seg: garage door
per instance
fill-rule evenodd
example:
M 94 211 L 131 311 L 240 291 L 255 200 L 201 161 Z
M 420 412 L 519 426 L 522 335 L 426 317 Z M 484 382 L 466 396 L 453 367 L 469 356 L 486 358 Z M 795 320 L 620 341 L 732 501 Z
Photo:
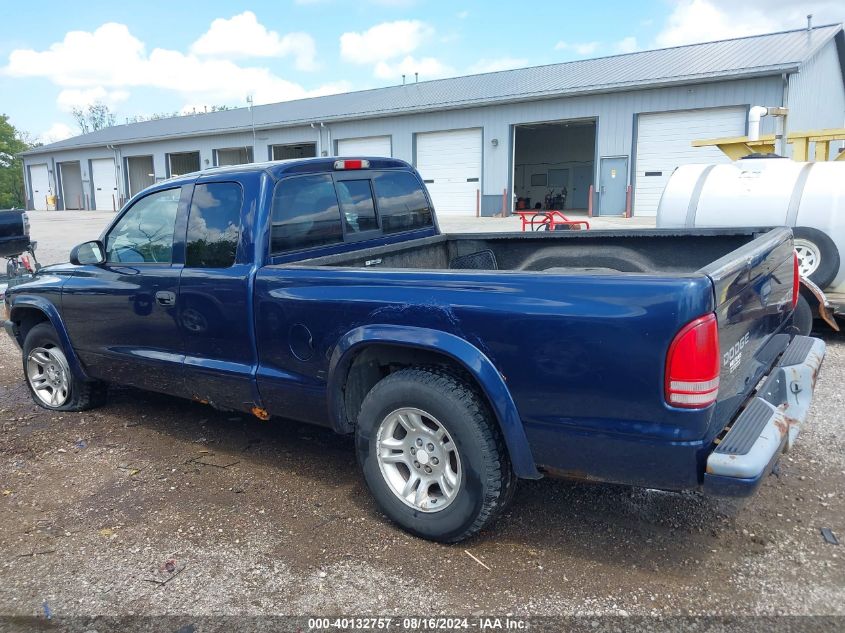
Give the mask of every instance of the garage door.
M 39 210 L 43 210 L 47 209 L 47 196 L 52 195 L 49 185 L 49 178 L 47 164 L 41 164 L 39 165 L 32 165 L 29 167 L 32 192 L 32 204 L 34 209 Z
M 359 156 L 392 157 L 391 146 L 391 136 L 377 136 L 375 137 L 355 138 L 338 140 L 337 144 L 338 156 Z
M 94 192 L 94 202 L 96 210 L 116 210 L 118 203 L 118 194 L 116 186 L 115 176 L 114 159 L 96 159 L 91 161 L 91 175 Z
M 82 184 L 80 163 L 78 161 L 59 163 L 60 171 L 63 203 L 66 210 L 80 210 L 84 208 L 84 197 Z
M 129 195 L 133 196 L 149 186 L 155 183 L 154 165 L 152 156 L 134 156 L 126 158 L 126 162 L 129 185 Z
M 724 137 L 741 136 L 745 134 L 746 109 L 742 106 L 639 115 L 637 134 L 634 215 L 654 216 L 662 193 L 674 169 L 681 165 L 699 163 L 725 163 L 731 160 L 715 147 L 694 148 L 690 145 L 693 140 Z
M 482 140 L 481 128 L 453 131 L 418 134 L 416 141 L 416 165 L 428 188 L 436 211 L 440 215 L 474 216 L 476 211 L 476 192 L 481 186 Z

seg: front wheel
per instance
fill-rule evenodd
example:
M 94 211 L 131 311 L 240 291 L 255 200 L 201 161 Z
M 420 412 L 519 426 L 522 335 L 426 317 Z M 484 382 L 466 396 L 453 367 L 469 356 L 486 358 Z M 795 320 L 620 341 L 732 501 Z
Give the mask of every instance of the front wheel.
M 381 380 L 369 393 L 363 402 L 356 431 L 356 450 L 366 483 L 382 510 L 404 529 L 418 536 L 442 542 L 457 542 L 475 534 L 494 519 L 510 499 L 515 481 L 502 437 L 495 420 L 479 394 L 461 379 L 439 370 L 410 368 L 398 371 Z
M 73 374 L 69 367 L 68 361 L 54 328 L 48 323 L 37 324 L 28 332 L 23 345 L 23 367 L 28 388 L 35 403 L 46 409 L 61 411 L 82 411 L 100 406 L 106 399 L 106 385 L 98 382 L 88 382 L 81 380 Z

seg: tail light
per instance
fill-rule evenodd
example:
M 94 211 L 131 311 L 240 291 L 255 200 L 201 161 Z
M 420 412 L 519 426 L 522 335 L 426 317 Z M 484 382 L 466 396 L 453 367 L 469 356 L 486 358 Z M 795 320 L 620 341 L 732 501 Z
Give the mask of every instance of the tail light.
M 673 406 L 688 408 L 705 408 L 716 401 L 719 387 L 719 350 L 718 329 L 716 315 L 711 313 L 690 322 L 681 329 L 671 343 L 667 356 L 665 382 L 665 398 L 667 403 Z
M 797 305 L 800 292 L 800 284 L 799 261 L 797 252 L 793 251 L 793 261 L 794 265 L 793 274 L 792 303 L 793 310 Z
M 353 160 L 349 159 L 337 160 L 334 163 L 334 170 L 354 170 L 367 169 L 371 166 L 368 160 L 356 159 Z

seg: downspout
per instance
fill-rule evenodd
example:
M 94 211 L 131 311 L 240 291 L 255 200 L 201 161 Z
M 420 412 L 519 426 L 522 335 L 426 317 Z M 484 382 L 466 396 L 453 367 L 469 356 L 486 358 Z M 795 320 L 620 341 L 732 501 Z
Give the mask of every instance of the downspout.
M 788 132 L 787 120 L 787 116 L 776 117 L 776 139 L 775 152 L 781 156 L 786 156 L 787 145 L 786 140 Z M 782 107 L 788 112 L 789 100 L 789 79 L 790 75 L 787 73 L 782 73 Z
M 310 126 L 312 129 L 316 130 L 317 136 L 317 156 L 322 156 L 322 135 L 320 127 L 314 123 L 311 123 Z
M 332 139 L 331 128 L 325 125 L 321 122 L 319 126 L 327 131 L 327 141 L 328 149 L 327 153 L 330 157 L 334 155 L 334 151 Z
M 24 209 L 29 210 L 29 203 L 31 199 L 31 194 L 28 180 L 27 175 L 27 165 L 25 159 L 21 161 L 22 165 L 22 173 L 23 179 L 22 181 L 23 185 L 24 205 Z
M 120 176 L 120 162 L 122 158 L 119 147 L 117 146 L 107 144 L 106 147 L 113 151 L 114 168 L 115 172 L 114 174 L 117 193 L 118 193 L 118 198 L 115 202 L 116 207 L 115 211 L 119 210 L 123 205 L 125 194 L 122 182 Z
M 48 185 L 51 189 L 51 193 L 55 202 L 54 207 L 57 212 L 59 209 L 59 189 L 58 174 L 56 168 L 55 157 L 51 157 L 50 162 L 51 167 L 50 167 L 48 175 Z

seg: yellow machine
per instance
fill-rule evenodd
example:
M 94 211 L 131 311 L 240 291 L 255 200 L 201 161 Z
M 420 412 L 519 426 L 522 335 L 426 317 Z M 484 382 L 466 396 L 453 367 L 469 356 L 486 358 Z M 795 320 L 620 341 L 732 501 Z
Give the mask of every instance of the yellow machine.
M 816 161 L 827 161 L 830 155 L 830 143 L 837 141 L 845 141 L 845 128 L 788 133 L 785 141 L 793 146 L 792 159 L 797 162 Z M 776 153 L 776 137 L 773 133 L 759 136 L 758 140 L 753 140 L 748 137 L 737 137 L 699 140 L 691 142 L 693 147 L 716 146 L 733 161 L 754 153 Z M 839 152 L 833 160 L 845 161 L 845 152 Z M 814 144 L 812 159 L 810 152 L 810 143 Z

